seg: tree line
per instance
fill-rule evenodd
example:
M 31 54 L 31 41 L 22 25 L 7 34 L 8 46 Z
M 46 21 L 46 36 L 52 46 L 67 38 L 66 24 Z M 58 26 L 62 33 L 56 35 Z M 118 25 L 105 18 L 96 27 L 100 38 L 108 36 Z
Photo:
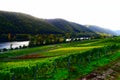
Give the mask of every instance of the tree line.
M 4 42 L 19 41 L 30 41 L 29 47 L 30 46 L 31 47 L 43 45 L 54 44 L 66 42 L 66 39 L 71 39 L 71 41 L 76 41 L 81 39 L 77 39 L 77 38 L 84 37 L 88 37 L 92 39 L 97 38 L 103 38 L 103 36 L 98 35 L 94 35 L 91 33 L 89 33 L 89 35 L 84 34 L 83 36 L 83 34 L 73 33 L 58 34 L 13 34 L 10 33 L 6 34 L 0 34 L 0 42 Z M 72 40 L 73 39 L 75 40 Z

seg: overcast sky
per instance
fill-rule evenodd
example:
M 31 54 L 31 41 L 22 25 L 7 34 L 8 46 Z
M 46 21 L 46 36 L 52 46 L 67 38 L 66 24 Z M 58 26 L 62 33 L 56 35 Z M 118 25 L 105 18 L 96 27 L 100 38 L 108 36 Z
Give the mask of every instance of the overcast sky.
M 46 19 L 53 18 L 62 18 L 70 21 L 75 22 L 82 24 L 87 24 L 96 25 L 101 27 L 108 28 L 114 30 L 120 29 L 120 0 L 0 0 L 0 10 L 8 11 L 19 12 L 26 13 L 32 15 L 36 17 L 43 18 L 48 18 Z

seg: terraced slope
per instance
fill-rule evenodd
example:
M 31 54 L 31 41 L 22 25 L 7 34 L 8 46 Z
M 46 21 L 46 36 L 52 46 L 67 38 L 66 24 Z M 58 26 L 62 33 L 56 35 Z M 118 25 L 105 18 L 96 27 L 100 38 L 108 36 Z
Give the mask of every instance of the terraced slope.
M 35 79 L 42 80 L 63 80 L 67 79 L 72 80 L 80 79 L 87 75 L 93 71 L 102 67 L 109 64 L 110 62 L 114 61 L 119 58 L 120 58 L 120 53 L 119 51 L 120 47 L 120 43 L 119 45 L 120 38 L 118 37 L 114 38 L 102 39 L 89 40 L 74 42 L 66 43 L 51 45 L 37 47 L 33 48 L 29 48 L 20 50 L 15 50 L 3 53 L 4 54 L 0 54 L 0 64 L 1 62 L 0 69 L 0 79 L 3 80 L 11 80 L 9 79 L 18 80 L 31 80 Z M 115 75 L 119 77 L 119 73 L 118 73 Z M 113 68 L 118 68 L 115 66 L 113 66 Z M 88 77 L 90 76 L 86 77 L 84 78 L 90 78 Z

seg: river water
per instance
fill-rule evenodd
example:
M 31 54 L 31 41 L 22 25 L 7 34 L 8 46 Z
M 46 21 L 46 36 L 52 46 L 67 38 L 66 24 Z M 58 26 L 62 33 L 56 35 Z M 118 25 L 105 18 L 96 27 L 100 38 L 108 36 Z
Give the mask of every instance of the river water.
M 30 45 L 29 44 L 29 41 L 21 41 L 17 42 L 19 41 L 16 41 L 12 42 L 6 42 L 0 43 L 0 49 L 5 49 L 3 48 L 10 49 L 11 44 L 12 46 L 12 48 L 19 48 L 21 45 L 21 47 Z

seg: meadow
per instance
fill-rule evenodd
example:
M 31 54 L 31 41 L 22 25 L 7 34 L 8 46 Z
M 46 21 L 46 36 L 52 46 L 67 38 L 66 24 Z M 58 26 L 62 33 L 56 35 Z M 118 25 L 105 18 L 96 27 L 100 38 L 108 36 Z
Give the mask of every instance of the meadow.
M 19 50 L 14 50 L 6 52 L 5 52 L 2 54 L 0 54 L 0 80 L 66 80 L 75 80 L 88 74 L 99 67 L 109 64 L 110 62 L 120 58 L 120 37 L 113 37 L 115 38 L 96 39 L 90 40 L 86 40 L 73 42 L 57 44 L 42 46 L 32 48 L 28 48 Z

